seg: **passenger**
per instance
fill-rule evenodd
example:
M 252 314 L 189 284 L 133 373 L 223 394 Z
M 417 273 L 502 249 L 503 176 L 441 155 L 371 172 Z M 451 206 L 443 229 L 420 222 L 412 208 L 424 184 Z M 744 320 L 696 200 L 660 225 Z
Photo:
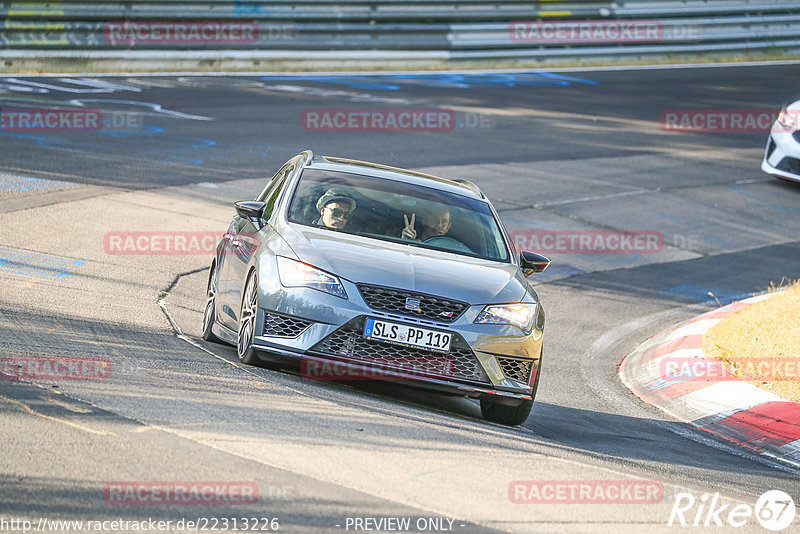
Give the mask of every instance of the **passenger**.
M 317 210 L 320 214 L 319 218 L 315 220 L 313 224 L 339 230 L 344 228 L 356 206 L 355 200 L 334 190 L 330 189 L 317 201 L 316 206 Z
M 421 241 L 425 241 L 433 237 L 442 236 L 448 233 L 451 227 L 450 210 L 446 206 L 441 206 L 420 217 L 420 222 L 421 228 L 419 232 L 415 229 L 415 213 L 412 213 L 410 221 L 404 213 L 404 218 L 405 226 L 401 234 L 402 238 Z

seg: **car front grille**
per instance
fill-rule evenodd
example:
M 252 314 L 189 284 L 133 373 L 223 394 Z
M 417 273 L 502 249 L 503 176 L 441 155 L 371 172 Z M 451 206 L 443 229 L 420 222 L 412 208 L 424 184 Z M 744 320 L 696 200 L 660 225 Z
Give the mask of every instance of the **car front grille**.
M 469 306 L 468 303 L 436 296 L 412 292 L 405 290 L 365 284 L 358 284 L 358 288 L 366 303 L 375 310 L 406 315 L 441 322 L 450 323 L 458 319 Z M 407 307 L 408 299 L 419 299 L 419 308 L 415 309 Z
M 450 352 L 444 353 L 386 343 L 363 337 L 364 317 L 362 316 L 348 322 L 311 348 L 309 352 L 331 356 L 335 356 L 375 365 L 381 369 L 393 369 L 415 376 L 431 376 L 489 383 L 488 377 L 472 351 L 460 335 L 453 333 Z
M 266 312 L 264 322 L 264 331 L 263 335 L 268 336 L 276 337 L 293 338 L 297 337 L 305 331 L 312 323 L 308 321 L 294 317 L 282 315 L 272 312 Z
M 497 360 L 505 376 L 512 379 L 520 382 L 529 383 L 529 381 L 533 360 L 518 359 L 503 357 L 496 357 Z

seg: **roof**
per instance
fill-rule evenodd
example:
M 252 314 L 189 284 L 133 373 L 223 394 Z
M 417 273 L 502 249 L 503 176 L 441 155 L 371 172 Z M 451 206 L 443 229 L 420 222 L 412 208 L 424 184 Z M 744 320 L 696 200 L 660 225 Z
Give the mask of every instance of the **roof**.
M 339 157 L 314 155 L 310 150 L 304 153 L 304 159 L 307 167 L 360 174 L 368 174 L 373 176 L 405 181 L 422 185 L 434 185 L 429 182 L 435 182 L 438 189 L 445 189 L 464 196 L 470 196 L 482 200 L 486 198 L 476 185 L 466 180 L 452 180 L 416 171 L 394 167 L 386 165 Z

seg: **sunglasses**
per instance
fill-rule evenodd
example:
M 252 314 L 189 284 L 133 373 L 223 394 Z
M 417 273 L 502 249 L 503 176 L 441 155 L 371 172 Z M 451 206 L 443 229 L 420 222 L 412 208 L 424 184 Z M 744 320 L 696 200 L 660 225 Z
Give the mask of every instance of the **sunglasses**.
M 334 218 L 338 218 L 349 219 L 350 216 L 352 212 L 350 211 L 339 208 L 328 208 L 326 209 L 330 209 Z

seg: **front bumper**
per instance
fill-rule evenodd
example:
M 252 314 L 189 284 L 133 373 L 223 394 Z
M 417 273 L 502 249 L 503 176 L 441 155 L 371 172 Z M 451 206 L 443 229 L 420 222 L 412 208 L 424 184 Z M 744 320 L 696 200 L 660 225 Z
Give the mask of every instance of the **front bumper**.
M 800 182 L 800 130 L 790 131 L 784 131 L 776 122 L 768 138 L 761 167 L 763 171 L 771 175 L 790 180 Z
M 254 345 L 259 351 L 258 356 L 264 362 L 277 363 L 299 367 L 304 378 L 315 380 L 345 381 L 382 380 L 439 392 L 480 399 L 488 399 L 499 404 L 515 406 L 525 401 L 532 401 L 534 392 L 531 388 L 501 388 L 450 380 L 440 377 L 421 377 L 418 373 L 411 374 L 402 370 L 383 367 L 366 367 L 363 362 L 304 354 L 269 347 Z
M 264 360 L 300 365 L 302 374 L 310 379 L 335 380 L 385 380 L 422 388 L 478 398 L 488 398 L 498 403 L 515 404 L 533 399 L 535 379 L 539 371 L 543 332 L 543 311 L 532 332 L 525 334 L 513 325 L 473 324 L 484 305 L 469 306 L 454 322 L 444 323 L 379 311 L 368 306 L 355 285 L 343 280 L 349 299 L 344 299 L 308 288 L 261 287 L 254 348 L 264 352 L 258 355 Z M 363 325 L 367 317 L 434 330 L 446 331 L 454 335 L 450 352 L 444 354 L 387 344 L 363 338 Z M 327 371 L 321 375 L 316 372 L 326 363 Z

